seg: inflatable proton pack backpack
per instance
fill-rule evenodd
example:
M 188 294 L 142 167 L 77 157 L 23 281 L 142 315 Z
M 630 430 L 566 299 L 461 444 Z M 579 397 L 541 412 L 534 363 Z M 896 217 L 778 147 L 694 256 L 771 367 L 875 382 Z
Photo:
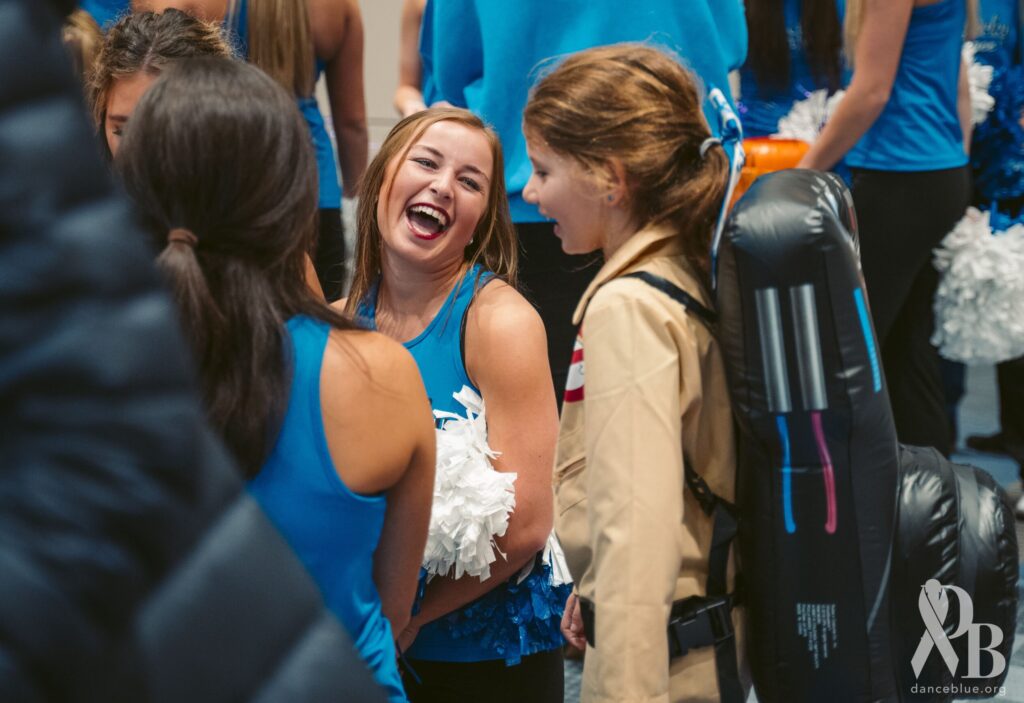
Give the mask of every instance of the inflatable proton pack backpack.
M 736 205 L 725 227 L 717 260 L 718 338 L 723 348 L 738 431 L 737 499 L 739 555 L 749 622 L 747 648 L 758 699 L 765 703 L 944 700 L 967 697 L 979 686 L 995 692 L 1005 678 L 1016 624 L 1017 548 L 1013 515 L 1004 491 L 982 470 L 950 463 L 934 450 L 898 446 L 859 261 L 856 220 L 850 194 L 836 175 L 806 170 L 788 170 L 760 177 Z
M 810 170 L 787 170 L 761 176 L 725 217 L 743 162 L 740 125 L 720 90 L 708 95 L 720 118 L 721 142 L 731 156 L 731 179 L 712 241 L 711 262 L 718 311 L 707 311 L 663 278 L 637 276 L 676 300 L 713 329 L 723 351 L 738 430 L 736 505 L 731 505 L 711 494 L 691 471 L 686 482 L 715 523 L 707 591 L 710 599 L 724 592 L 724 566 L 733 531 L 737 531 L 742 592 L 726 599 L 744 604 L 749 618 L 746 645 L 758 701 L 765 703 L 932 701 L 994 696 L 1005 679 L 1016 626 L 1018 559 L 1014 517 L 1004 490 L 983 470 L 951 463 L 934 450 L 898 445 L 860 264 L 856 217 L 851 196 L 839 176 Z M 702 625 L 701 612 L 683 622 L 691 646 L 713 646 L 722 701 L 736 700 L 736 660 L 731 628 Z

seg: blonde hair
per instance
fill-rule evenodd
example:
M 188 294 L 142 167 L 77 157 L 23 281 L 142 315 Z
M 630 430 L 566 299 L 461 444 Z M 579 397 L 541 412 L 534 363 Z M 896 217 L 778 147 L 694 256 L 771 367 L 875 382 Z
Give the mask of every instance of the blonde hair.
M 249 0 L 248 13 L 248 60 L 261 69 L 291 93 L 304 98 L 312 95 L 314 88 L 314 68 L 315 60 L 306 0 Z
M 556 152 L 571 158 L 596 179 L 608 172 L 614 160 L 622 165 L 628 192 L 626 204 L 638 226 L 668 223 L 679 233 L 688 259 L 707 283 L 709 271 L 708 251 L 713 228 L 726 191 L 729 160 L 721 148 L 711 148 L 702 156 L 702 144 L 712 135 L 702 112 L 702 94 L 696 78 L 668 53 L 645 44 L 628 43 L 586 50 L 569 57 L 535 86 L 524 112 L 524 130 L 528 138 L 540 140 Z
M 387 198 L 394 181 L 395 173 L 388 179 L 389 165 L 403 158 L 431 125 L 448 120 L 479 131 L 485 136 L 491 148 L 493 163 L 487 206 L 470 243 L 465 250 L 464 257 L 469 266 L 479 263 L 514 287 L 517 283 L 518 244 L 509 209 L 504 179 L 504 165 L 500 140 L 496 133 L 471 112 L 459 108 L 437 107 L 416 113 L 401 120 L 389 133 L 376 156 L 367 167 L 360 185 L 360 201 L 357 215 L 358 235 L 353 280 L 345 310 L 353 315 L 375 278 L 380 274 L 383 242 L 377 215 L 379 200 Z
M 866 6 L 867 0 L 847 0 L 844 27 L 844 53 L 849 63 L 853 65 L 855 57 L 856 45 L 862 28 L 866 13 Z M 980 30 L 979 0 L 965 0 L 967 9 L 967 16 L 964 29 L 964 37 L 966 41 L 977 36 Z
M 78 9 L 68 16 L 62 30 L 63 43 L 69 52 L 76 71 L 83 83 L 87 80 L 103 43 L 103 35 L 97 23 L 88 12 Z

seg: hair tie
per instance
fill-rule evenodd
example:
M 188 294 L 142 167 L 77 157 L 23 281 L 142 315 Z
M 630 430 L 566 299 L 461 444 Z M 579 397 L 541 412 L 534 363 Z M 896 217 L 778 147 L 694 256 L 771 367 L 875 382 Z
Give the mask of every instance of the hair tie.
M 186 228 L 172 228 L 168 235 L 168 243 L 182 243 L 194 249 L 198 242 L 198 238 L 193 232 Z
M 713 146 L 722 146 L 722 140 L 717 137 L 709 137 L 702 142 L 700 146 L 699 152 L 702 159 L 706 158 L 707 153 Z

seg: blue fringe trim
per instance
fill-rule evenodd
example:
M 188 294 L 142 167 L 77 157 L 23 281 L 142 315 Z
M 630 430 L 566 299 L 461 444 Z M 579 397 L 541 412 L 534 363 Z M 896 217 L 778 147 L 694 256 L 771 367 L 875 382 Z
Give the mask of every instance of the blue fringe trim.
M 522 583 L 516 584 L 513 579 L 474 602 L 440 619 L 438 625 L 445 628 L 454 639 L 470 638 L 485 648 L 495 651 L 510 666 L 518 664 L 523 657 L 557 648 L 563 644 L 560 626 L 564 606 L 571 591 L 571 584 L 553 587 L 550 564 L 543 564 L 542 568 L 536 568 Z

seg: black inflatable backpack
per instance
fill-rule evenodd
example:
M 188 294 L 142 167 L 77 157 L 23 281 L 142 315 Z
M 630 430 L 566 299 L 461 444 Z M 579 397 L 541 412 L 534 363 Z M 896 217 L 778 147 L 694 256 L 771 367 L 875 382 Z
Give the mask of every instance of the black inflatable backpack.
M 1011 650 L 1016 606 L 1017 553 L 1013 525 L 1002 490 L 983 471 L 953 465 L 932 453 L 898 447 L 859 261 L 855 214 L 848 191 L 835 175 L 792 169 L 761 177 L 738 203 L 728 221 L 718 261 L 718 333 L 728 369 L 730 390 L 739 428 L 737 491 L 740 554 L 749 620 L 748 652 L 759 700 L 767 702 L 913 700 L 913 687 L 959 678 L 941 671 L 946 662 L 934 651 L 916 676 L 909 661 L 927 629 L 919 611 L 922 588 L 929 580 L 963 589 L 976 601 L 974 619 L 1001 628 L 1005 641 L 995 649 L 1005 655 Z M 958 624 L 947 614 L 949 632 Z M 1002 676 L 983 682 L 998 685 Z

